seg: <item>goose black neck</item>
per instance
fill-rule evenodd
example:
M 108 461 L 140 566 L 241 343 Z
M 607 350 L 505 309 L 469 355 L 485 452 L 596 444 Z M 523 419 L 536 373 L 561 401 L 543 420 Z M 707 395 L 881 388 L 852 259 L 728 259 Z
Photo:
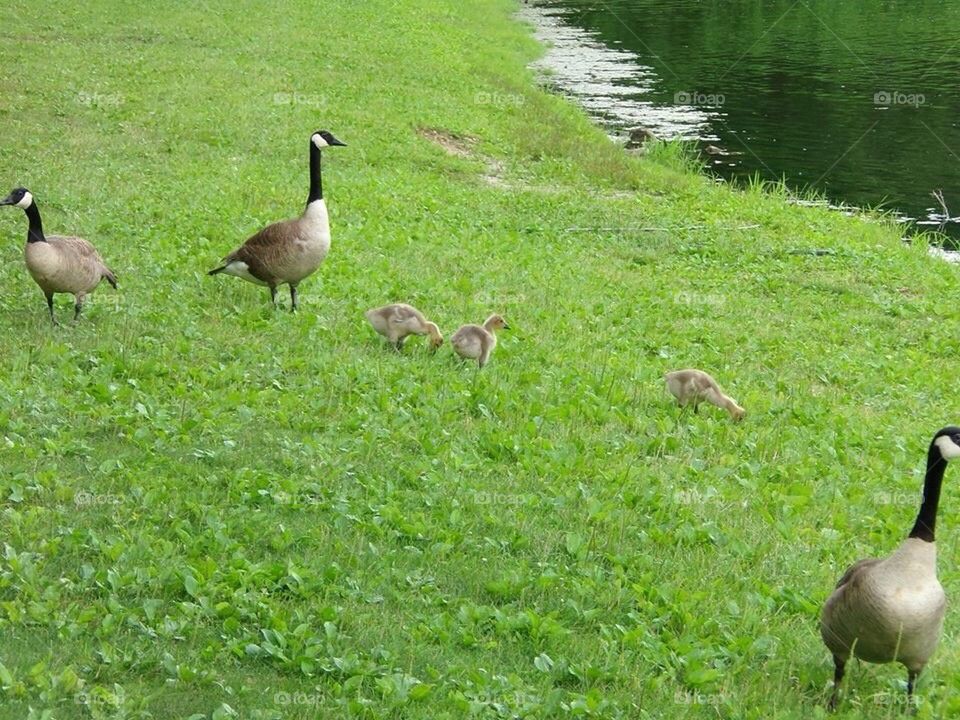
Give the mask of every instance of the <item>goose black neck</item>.
M 321 171 L 321 151 L 311 140 L 310 145 L 310 190 L 307 202 L 308 205 L 313 202 L 323 198 Z
M 28 243 L 41 242 L 45 242 L 46 240 L 42 227 L 41 217 L 38 209 L 36 203 L 33 203 L 24 210 L 29 220 Z
M 931 543 L 935 541 L 935 526 L 941 488 L 946 462 L 937 446 L 932 444 L 929 451 L 923 493 L 923 500 L 913 528 L 910 533 L 909 538 L 917 538 Z

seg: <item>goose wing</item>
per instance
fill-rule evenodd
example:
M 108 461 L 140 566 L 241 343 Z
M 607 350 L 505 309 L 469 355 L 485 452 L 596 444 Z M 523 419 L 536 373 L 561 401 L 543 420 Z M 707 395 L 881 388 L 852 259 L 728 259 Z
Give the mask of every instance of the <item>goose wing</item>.
M 415 308 L 406 304 L 399 303 L 392 306 L 391 320 L 395 323 L 399 324 L 414 321 L 421 324 L 425 322 L 425 317 Z
M 78 261 L 87 262 L 94 262 L 102 265 L 103 261 L 96 249 L 90 242 L 82 238 L 73 236 L 49 236 L 47 239 L 51 244 L 61 249 L 61 252 L 74 256 Z
M 281 263 L 290 249 L 290 243 L 291 221 L 281 221 L 268 225 L 247 239 L 244 244 L 226 256 L 222 261 L 224 267 L 235 262 L 241 262 L 245 264 L 250 274 L 262 281 L 269 283 L 276 273 L 270 271 Z
M 47 241 L 55 247 L 82 271 L 96 278 L 106 278 L 115 289 L 117 285 L 116 276 L 106 264 L 94 246 L 88 241 L 82 238 L 74 236 L 48 236 Z
M 880 558 L 866 558 L 858 561 L 849 567 L 841 577 L 834 588 L 839 589 L 851 582 L 858 573 L 880 562 Z

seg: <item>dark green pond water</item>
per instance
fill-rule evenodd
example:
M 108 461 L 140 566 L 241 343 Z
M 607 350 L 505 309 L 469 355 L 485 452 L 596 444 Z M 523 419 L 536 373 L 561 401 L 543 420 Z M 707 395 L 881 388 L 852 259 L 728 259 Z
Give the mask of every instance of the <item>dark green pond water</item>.
M 725 178 L 785 178 L 793 188 L 817 188 L 835 203 L 897 210 L 921 229 L 938 229 L 960 240 L 960 3 L 953 0 L 870 1 L 844 0 L 607 0 L 603 1 L 543 0 L 529 4 L 521 14 L 536 25 L 540 37 L 554 46 L 541 63 L 549 67 L 558 86 L 577 97 L 594 115 L 617 129 L 646 125 L 660 136 L 706 140 L 730 154 L 710 156 L 710 166 Z M 929 194 L 941 189 L 952 220 Z

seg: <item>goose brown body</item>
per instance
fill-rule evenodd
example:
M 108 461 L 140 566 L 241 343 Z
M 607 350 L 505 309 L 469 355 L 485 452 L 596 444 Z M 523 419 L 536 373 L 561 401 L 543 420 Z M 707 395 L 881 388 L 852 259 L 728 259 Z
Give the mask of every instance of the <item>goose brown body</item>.
M 845 661 L 852 655 L 864 661 L 875 663 L 901 662 L 909 671 L 919 673 L 932 657 L 939 641 L 946 609 L 946 597 L 936 574 L 936 545 L 910 537 L 887 559 L 863 559 L 848 569 L 824 606 L 821 623 L 821 637 L 833 654 Z
M 330 238 L 328 214 L 325 202 L 321 199 L 310 204 L 299 218 L 277 222 L 267 226 L 252 236 L 240 247 L 223 258 L 223 272 L 264 286 L 273 287 L 285 284 L 294 286 L 317 270 L 329 252 Z
M 81 297 L 93 291 L 104 278 L 115 287 L 116 278 L 91 243 L 79 237 L 61 236 L 48 236 L 45 242 L 31 242 L 26 244 L 24 252 L 26 265 L 30 274 L 45 294 L 68 293 Z

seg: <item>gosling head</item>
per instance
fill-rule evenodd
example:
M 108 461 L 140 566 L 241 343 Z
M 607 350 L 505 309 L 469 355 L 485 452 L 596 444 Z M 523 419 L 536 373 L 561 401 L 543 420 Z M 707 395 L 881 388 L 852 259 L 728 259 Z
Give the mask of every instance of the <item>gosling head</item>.
M 502 329 L 509 329 L 509 326 L 503 317 L 498 314 L 493 314 L 484 322 L 484 328 L 491 331 Z
M 729 410 L 730 415 L 732 419 L 736 422 L 740 422 L 745 416 L 746 412 L 744 408 L 738 405 L 734 404 Z
M 0 205 L 9 205 L 18 207 L 22 209 L 27 210 L 34 202 L 33 196 L 31 192 L 25 188 L 22 187 L 13 189 L 8 196 L 0 201 Z
M 343 142 L 334 137 L 332 133 L 326 130 L 320 130 L 311 135 L 311 141 L 316 148 L 321 149 L 333 146 L 346 146 L 346 143 Z
M 945 461 L 949 461 L 960 456 L 960 427 L 952 426 L 947 426 L 938 431 L 932 442 L 931 452 L 935 447 Z
M 430 348 L 435 351 L 443 344 L 444 340 L 442 335 L 439 330 L 438 326 L 432 322 L 427 322 L 426 325 L 430 339 L 429 344 Z

